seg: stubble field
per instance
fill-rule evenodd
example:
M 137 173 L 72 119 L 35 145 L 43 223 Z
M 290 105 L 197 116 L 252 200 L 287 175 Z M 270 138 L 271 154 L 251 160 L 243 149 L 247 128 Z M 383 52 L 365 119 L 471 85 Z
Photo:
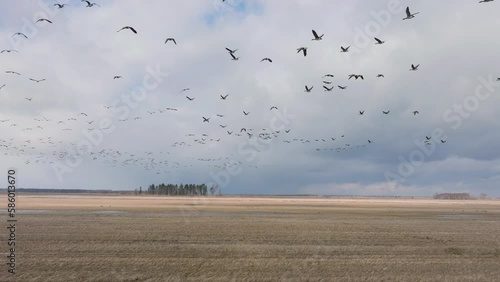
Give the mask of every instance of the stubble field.
M 250 198 L 246 197 L 190 198 L 131 196 L 18 195 L 16 239 L 17 272 L 15 276 L 7 274 L 7 265 L 2 261 L 0 281 L 500 281 L 500 201 L 487 200 L 453 201 L 422 199 Z M 1 256 L 6 263 L 7 245 L 2 230 Z M 6 225 L 7 216 L 4 210 L 1 214 L 2 225 Z

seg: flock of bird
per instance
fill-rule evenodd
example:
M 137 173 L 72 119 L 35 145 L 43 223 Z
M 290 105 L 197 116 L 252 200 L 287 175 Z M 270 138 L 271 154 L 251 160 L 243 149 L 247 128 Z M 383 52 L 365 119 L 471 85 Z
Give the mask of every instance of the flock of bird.
M 170 161 L 173 152 L 168 151 L 177 148 L 215 144 L 235 137 L 267 141 L 272 140 L 280 144 L 310 144 L 311 151 L 333 151 L 339 153 L 364 148 L 376 142 L 375 136 L 367 140 L 349 139 L 344 134 L 337 136 L 329 136 L 323 133 L 316 136 L 299 136 L 294 134 L 294 127 L 274 131 L 264 127 L 254 129 L 244 125 L 232 128 L 224 121 L 229 117 L 224 113 L 215 113 L 211 115 L 200 115 L 200 124 L 217 124 L 220 130 L 213 132 L 188 132 L 176 142 L 167 145 L 170 149 L 158 152 L 148 151 L 127 151 L 114 148 L 100 148 L 88 153 L 67 148 L 75 148 L 77 142 L 64 139 L 64 132 L 84 127 L 90 132 L 97 130 L 106 130 L 97 124 L 98 116 L 93 117 L 85 112 L 78 112 L 63 119 L 46 116 L 35 117 L 29 125 L 8 118 L 0 119 L 0 127 L 16 128 L 23 134 L 18 134 L 19 138 L 0 138 L 0 147 L 5 155 L 23 157 L 26 164 L 52 163 L 66 160 L 74 154 L 115 167 L 132 167 L 150 170 L 158 174 L 176 173 L 193 168 L 193 160 L 222 170 L 243 163 L 240 161 L 234 162 L 235 154 L 216 158 L 186 157 L 189 161 L 183 163 Z M 117 120 L 117 125 L 155 118 L 162 115 L 173 115 L 180 111 L 178 107 L 157 106 L 157 109 L 139 110 L 130 118 Z M 334 82 L 335 74 L 327 73 L 321 79 L 323 92 L 332 92 L 337 88 L 341 91 L 348 91 L 348 85 Z M 385 75 L 381 73 L 370 75 L 355 73 L 348 75 L 345 80 L 363 81 L 369 78 L 384 79 Z M 231 101 L 232 95 L 228 93 L 218 93 L 213 96 L 222 103 L 238 103 L 238 101 Z M 246 59 L 238 56 L 238 48 L 226 48 L 228 58 L 236 62 Z M 191 88 L 187 87 L 177 93 L 186 97 L 186 103 L 196 102 L 197 96 L 190 94 Z M 123 32 L 140 33 L 136 28 L 127 25 L 116 29 L 118 33 Z M 320 34 L 313 28 L 311 41 L 321 42 L 325 34 Z M 413 20 L 420 12 L 412 13 L 408 6 L 404 20 Z M 46 78 L 37 78 L 27 77 L 27 81 L 37 84 L 46 82 Z M 296 49 L 297 53 L 307 58 L 308 47 L 303 46 Z M 163 44 L 183 45 L 172 37 L 167 37 Z M 42 136 L 48 128 L 59 130 L 56 136 Z M 248 109 L 241 112 L 243 118 L 263 109 Z M 312 85 L 304 85 L 304 93 L 313 93 L 318 90 Z M 14 70 L 6 70 L 5 74 L 23 78 L 24 75 Z M 387 42 L 377 37 L 373 38 L 373 45 L 383 45 Z M 420 64 L 408 63 L 410 71 L 419 71 Z M 279 105 L 269 105 L 264 108 L 269 111 L 279 111 Z M 81 1 L 87 7 L 102 7 L 97 3 Z M 14 49 L 3 49 L 0 54 L 20 53 Z M 272 58 L 264 57 L 259 62 L 271 64 L 275 62 Z M 378 114 L 386 116 L 391 114 L 391 109 L 381 109 Z M 55 25 L 54 20 L 41 18 L 36 21 Z M 357 109 L 356 112 L 360 119 L 366 114 L 366 109 Z M 28 40 L 28 36 L 21 32 L 14 32 L 12 37 L 20 36 Z M 0 83 L 0 96 L 10 85 Z M 351 46 L 340 46 L 340 52 L 345 53 L 349 52 Z M 36 103 L 36 97 L 24 97 L 27 103 Z M 416 116 L 420 114 L 419 109 L 413 109 L 409 114 Z M 109 79 L 117 80 L 124 79 L 122 75 L 118 74 Z M 431 137 L 425 136 L 425 144 L 430 145 L 432 141 Z M 62 9 L 69 5 L 55 3 L 55 7 Z M 102 105 L 107 110 L 112 110 L 114 106 Z M 440 144 L 445 144 L 447 140 L 438 140 Z M 493 0 L 483 0 L 479 3 L 495 1 Z M 258 168 L 255 164 L 247 167 Z

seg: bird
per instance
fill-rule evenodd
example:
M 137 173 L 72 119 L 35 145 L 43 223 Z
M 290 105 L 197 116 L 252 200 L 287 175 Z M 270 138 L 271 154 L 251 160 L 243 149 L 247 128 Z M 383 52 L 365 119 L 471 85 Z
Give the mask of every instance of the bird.
M 232 50 L 226 47 L 225 49 L 231 54 L 235 53 L 238 49 L 236 49 Z
M 385 43 L 385 41 L 383 41 L 375 37 L 374 39 L 377 41 L 375 44 L 381 45 Z
M 133 27 L 129 26 L 126 26 L 117 31 L 118 32 L 119 32 L 126 29 L 130 30 L 135 34 L 137 34 L 137 32 Z
M 324 84 L 332 84 L 332 82 L 327 81 L 323 81 Z
M 416 65 L 412 64 L 411 67 L 410 71 L 417 71 L 420 64 Z
M 246 128 L 241 128 L 240 133 L 244 131 L 247 132 Z
M 0 86 L 0 90 L 6 86 L 6 84 L 2 84 L 4 85 Z
M 372 143 L 372 141 L 370 140 L 368 140 L 368 143 Z
M 272 62 L 273 61 L 269 58 L 263 58 L 261 61 L 261 62 L 266 61 L 270 62 L 271 64 Z
M 43 21 L 47 22 L 51 24 L 53 23 L 53 22 L 49 20 L 44 18 L 41 18 L 37 20 L 36 23 Z
M 210 119 L 210 118 L 201 117 L 203 118 L 203 122 L 205 122 L 209 123 Z
M 96 3 L 92 3 L 88 1 L 84 1 L 82 0 L 82 2 L 86 2 L 87 4 L 86 8 L 87 7 L 91 7 L 96 6 L 100 7 L 101 6 Z
M 12 37 L 17 35 L 25 37 L 27 40 L 28 38 L 24 33 L 18 32 L 14 34 L 13 33 Z
M 233 61 L 235 61 L 239 60 L 240 57 L 235 57 L 233 53 L 229 53 L 231 56 Z
M 302 50 L 304 57 L 307 56 L 307 47 L 299 47 L 301 48 L 297 48 L 297 53 L 300 53 Z
M 6 50 L 2 50 L 0 53 L 4 53 L 5 52 L 9 53 L 14 52 L 18 53 L 18 51 L 14 49 L 4 49 Z
M 430 136 L 426 136 L 426 140 L 431 140 L 432 136 L 428 137 Z
M 114 79 L 121 79 L 123 77 L 121 76 L 114 76 L 113 80 Z
M 171 41 L 176 45 L 177 45 L 176 40 L 173 38 L 167 38 L 164 44 L 169 43 L 167 42 Z
M 483 0 L 479 1 L 479 3 L 483 3 L 492 2 L 495 0 Z
M 386 115 L 390 113 L 390 109 L 389 111 L 382 111 L 384 115 L 385 114 Z
M 305 87 L 305 92 L 310 93 L 313 88 L 315 87 L 313 86 L 312 86 L 309 88 L 306 84 Z
M 30 101 L 34 98 L 25 98 L 27 101 Z
M 218 125 L 222 128 L 226 128 L 228 126 L 226 125 Z
M 341 47 L 341 52 L 345 52 L 343 53 L 347 52 L 348 52 L 348 51 L 350 47 L 351 46 L 349 46 L 345 48 L 342 46 Z
M 276 109 L 277 110 L 279 109 L 275 106 L 273 106 L 269 109 L 271 110 Z
M 226 100 L 229 95 L 228 93 L 227 95 L 223 96 L 224 95 L 220 95 L 220 96 L 222 100 Z
M 191 88 L 185 88 L 181 90 L 180 93 L 187 91 L 191 90 L 189 89 Z
M 315 41 L 319 41 L 323 39 L 321 38 L 325 35 L 323 34 L 320 36 L 319 37 L 315 30 L 312 30 L 312 31 L 314 38 L 311 40 Z
M 65 7 L 66 6 L 68 6 L 68 4 L 61 4 L 55 3 L 57 4 L 52 5 L 55 6 L 59 9 L 61 9 Z
M 334 88 L 334 86 L 333 86 L 329 88 L 327 86 L 323 86 L 323 87 L 325 90 L 326 91 L 332 91 Z
M 247 116 L 251 113 L 249 112 L 247 112 L 243 111 L 244 115 Z
M 443 142 L 443 144 L 446 143 L 446 140 L 440 140 L 442 144 Z
M 334 75 L 332 74 L 327 74 L 323 76 L 323 78 L 326 77 L 334 77 Z
M 415 115 L 419 114 L 419 111 L 413 111 L 414 116 Z
M 359 111 L 359 115 L 364 115 L 364 112 L 366 111 Z
M 188 96 L 185 97 L 190 101 L 194 100 L 196 98 L 192 98 Z
M 415 17 L 416 14 L 419 14 L 419 12 L 415 13 L 412 14 L 410 11 L 409 7 L 407 7 L 406 10 L 406 16 L 407 14 L 406 18 L 403 18 L 403 20 L 411 19 Z
M 227 131 L 228 135 L 230 135 L 234 132 L 231 131 Z
M 21 75 L 20 73 L 13 71 L 6 71 L 6 73 L 12 74 Z
M 343 90 L 347 89 L 347 86 L 342 86 L 338 85 L 338 89 L 339 88 Z
M 379 74 L 378 73 L 377 78 L 383 78 L 386 77 L 382 74 Z
M 42 79 L 38 80 L 31 78 L 28 79 L 30 80 L 38 83 L 41 82 L 45 81 L 47 79 Z

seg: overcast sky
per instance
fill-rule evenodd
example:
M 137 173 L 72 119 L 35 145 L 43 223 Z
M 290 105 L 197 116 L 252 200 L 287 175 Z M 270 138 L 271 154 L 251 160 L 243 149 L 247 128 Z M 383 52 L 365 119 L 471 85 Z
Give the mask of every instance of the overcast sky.
M 153 183 L 216 183 L 227 194 L 282 194 L 401 195 L 429 196 L 437 192 L 468 192 L 500 196 L 500 110 L 500 75 L 499 2 L 481 3 L 469 0 L 443 1 L 351 1 L 305 0 L 269 1 L 221 0 L 175 1 L 151 0 L 96 1 L 100 5 L 88 8 L 78 0 L 66 0 L 64 9 L 53 8 L 54 1 L 0 1 L 0 50 L 15 50 L 0 55 L 0 95 L 0 149 L 2 170 L 17 168 L 20 187 L 106 189 L 133 189 Z M 412 13 L 420 12 L 413 19 L 403 20 L 408 4 Z M 322 41 L 313 41 L 312 29 L 324 35 Z M 225 47 L 236 50 L 237 61 L 232 60 Z M 348 74 L 362 74 L 364 79 L 348 79 Z M 298 47 L 307 47 L 307 57 L 297 52 Z M 341 53 L 340 46 L 351 46 L 348 53 Z M 117 31 L 125 26 L 132 26 L 138 33 L 129 30 Z M 309 94 L 304 91 L 304 85 L 315 86 Z M 375 44 L 374 36 L 386 42 L 381 45 Z M 417 71 L 410 71 L 411 64 L 420 65 Z M 54 23 L 35 22 L 43 17 Z M 174 37 L 177 45 L 164 41 Z M 325 92 L 324 86 L 335 88 Z M 219 97 L 229 94 L 225 101 Z

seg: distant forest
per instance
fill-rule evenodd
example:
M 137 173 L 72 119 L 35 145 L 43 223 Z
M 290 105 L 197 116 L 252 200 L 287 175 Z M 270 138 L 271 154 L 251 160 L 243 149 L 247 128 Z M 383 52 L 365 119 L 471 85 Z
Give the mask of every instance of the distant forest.
M 202 196 L 211 195 L 221 195 L 221 191 L 215 186 L 208 188 L 206 184 L 184 184 L 165 184 L 163 183 L 158 185 L 151 184 L 145 191 L 142 188 L 136 189 L 134 193 L 139 195 L 143 194 L 154 195 L 186 195 L 191 196 L 198 195 Z

